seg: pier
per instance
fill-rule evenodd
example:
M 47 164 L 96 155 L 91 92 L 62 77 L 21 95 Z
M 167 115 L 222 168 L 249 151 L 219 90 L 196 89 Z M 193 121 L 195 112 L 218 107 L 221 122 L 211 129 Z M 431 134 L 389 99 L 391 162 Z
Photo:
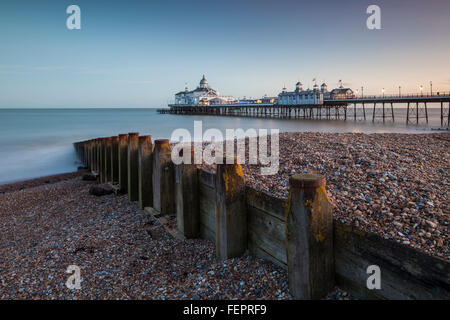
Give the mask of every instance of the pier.
M 168 104 L 169 108 L 161 108 L 156 111 L 162 114 L 199 115 L 230 116 L 287 119 L 311 119 L 334 120 L 354 120 L 358 119 L 387 122 L 396 122 L 395 105 L 402 104 L 406 105 L 407 112 L 406 117 L 406 124 L 418 124 L 422 122 L 428 123 L 428 109 L 431 104 L 440 106 L 440 119 L 441 127 L 449 127 L 450 119 L 450 92 L 424 95 L 426 94 L 392 95 L 356 97 L 341 99 L 324 99 L 322 104 L 291 104 L 287 105 L 275 103 L 243 103 L 221 104 Z M 368 107 L 372 109 L 369 113 Z

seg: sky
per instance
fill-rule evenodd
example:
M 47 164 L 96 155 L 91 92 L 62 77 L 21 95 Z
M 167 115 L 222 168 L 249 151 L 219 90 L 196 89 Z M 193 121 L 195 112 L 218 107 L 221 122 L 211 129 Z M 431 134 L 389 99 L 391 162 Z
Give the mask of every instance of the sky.
M 341 0 L 303 1 L 295 0 L 160 1 L 128 0 L 60 0 L 50 1 L 1 0 L 0 5 L 0 108 L 16 108 L 163 107 L 173 100 L 174 93 L 184 89 L 186 82 L 189 89 L 194 89 L 204 73 L 213 88 L 225 95 L 253 97 L 278 95 L 283 85 L 292 90 L 297 81 L 303 82 L 305 88 L 313 86 L 313 77 L 320 83 L 325 80 L 329 88 L 337 87 L 339 80 L 354 90 L 364 87 L 364 94 L 380 94 L 384 87 L 386 94 L 396 94 L 400 85 L 402 93 L 417 93 L 421 84 L 428 91 L 432 80 L 434 91 L 450 91 L 450 1 L 446 0 Z M 81 8 L 81 30 L 70 30 L 66 27 L 67 7 L 74 4 Z M 366 25 L 368 5 L 377 4 L 381 10 L 381 30 L 369 30 Z

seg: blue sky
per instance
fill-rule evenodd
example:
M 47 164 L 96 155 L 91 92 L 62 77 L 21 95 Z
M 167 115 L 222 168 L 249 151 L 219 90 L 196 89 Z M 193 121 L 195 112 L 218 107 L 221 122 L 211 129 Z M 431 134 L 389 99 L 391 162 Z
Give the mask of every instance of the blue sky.
M 432 79 L 434 91 L 450 91 L 450 40 L 450 2 L 445 0 L 334 1 L 249 1 L 243 0 L 213 1 L 141 1 L 133 0 L 99 1 L 67 0 L 47 1 L 1 0 L 0 8 L 0 107 L 162 107 L 187 83 L 190 89 L 196 87 L 203 73 L 211 85 L 223 94 L 239 97 L 248 96 L 276 95 L 284 85 L 292 89 L 297 79 L 312 87 L 312 79 L 325 80 L 331 88 L 336 86 L 339 79 L 354 89 L 364 86 L 364 93 L 379 94 L 384 87 L 387 93 L 396 93 L 400 84 L 403 92 L 417 92 L 419 84 L 428 89 Z M 382 30 L 367 30 L 366 25 L 366 9 L 371 3 L 381 6 Z M 73 3 L 81 7 L 82 30 L 67 30 L 66 25 L 66 8 Z

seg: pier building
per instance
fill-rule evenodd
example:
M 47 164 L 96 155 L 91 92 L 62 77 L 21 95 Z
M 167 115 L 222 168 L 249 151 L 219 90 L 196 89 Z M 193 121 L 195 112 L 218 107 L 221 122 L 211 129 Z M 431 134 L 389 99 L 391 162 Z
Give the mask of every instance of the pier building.
M 227 104 L 236 102 L 235 98 L 231 96 L 221 96 L 218 91 L 215 90 L 210 87 L 204 75 L 200 81 L 199 85 L 196 89 L 189 91 L 187 87 L 182 91 L 175 94 L 175 105 L 194 105 Z

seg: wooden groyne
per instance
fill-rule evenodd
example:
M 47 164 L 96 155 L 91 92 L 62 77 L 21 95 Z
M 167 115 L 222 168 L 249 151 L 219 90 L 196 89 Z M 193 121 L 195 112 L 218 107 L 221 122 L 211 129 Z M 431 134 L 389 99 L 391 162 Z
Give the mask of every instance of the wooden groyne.
M 100 182 L 112 184 L 117 192 L 128 193 L 132 201 L 139 201 L 141 208 L 162 222 L 175 215 L 177 224 L 173 234 L 179 238 L 202 238 L 215 242 L 217 259 L 226 259 L 239 256 L 247 251 L 254 256 L 270 261 L 288 270 L 289 290 L 296 298 L 311 299 L 320 299 L 336 285 L 357 297 L 371 299 L 450 299 L 450 263 L 446 260 L 426 254 L 416 249 L 340 223 L 333 218 L 331 205 L 326 193 L 325 177 L 318 175 L 295 175 L 290 178 L 289 200 L 282 200 L 245 185 L 245 177 L 238 163 L 216 165 L 216 173 L 203 170 L 192 164 L 174 164 L 171 160 L 171 148 L 168 140 L 152 141 L 150 136 L 140 137 L 136 133 L 74 143 L 78 158 L 99 178 Z M 380 289 L 368 289 L 367 282 L 369 277 L 368 268 L 375 265 L 380 269 Z M 138 198 L 131 197 L 132 188 L 137 188 Z

